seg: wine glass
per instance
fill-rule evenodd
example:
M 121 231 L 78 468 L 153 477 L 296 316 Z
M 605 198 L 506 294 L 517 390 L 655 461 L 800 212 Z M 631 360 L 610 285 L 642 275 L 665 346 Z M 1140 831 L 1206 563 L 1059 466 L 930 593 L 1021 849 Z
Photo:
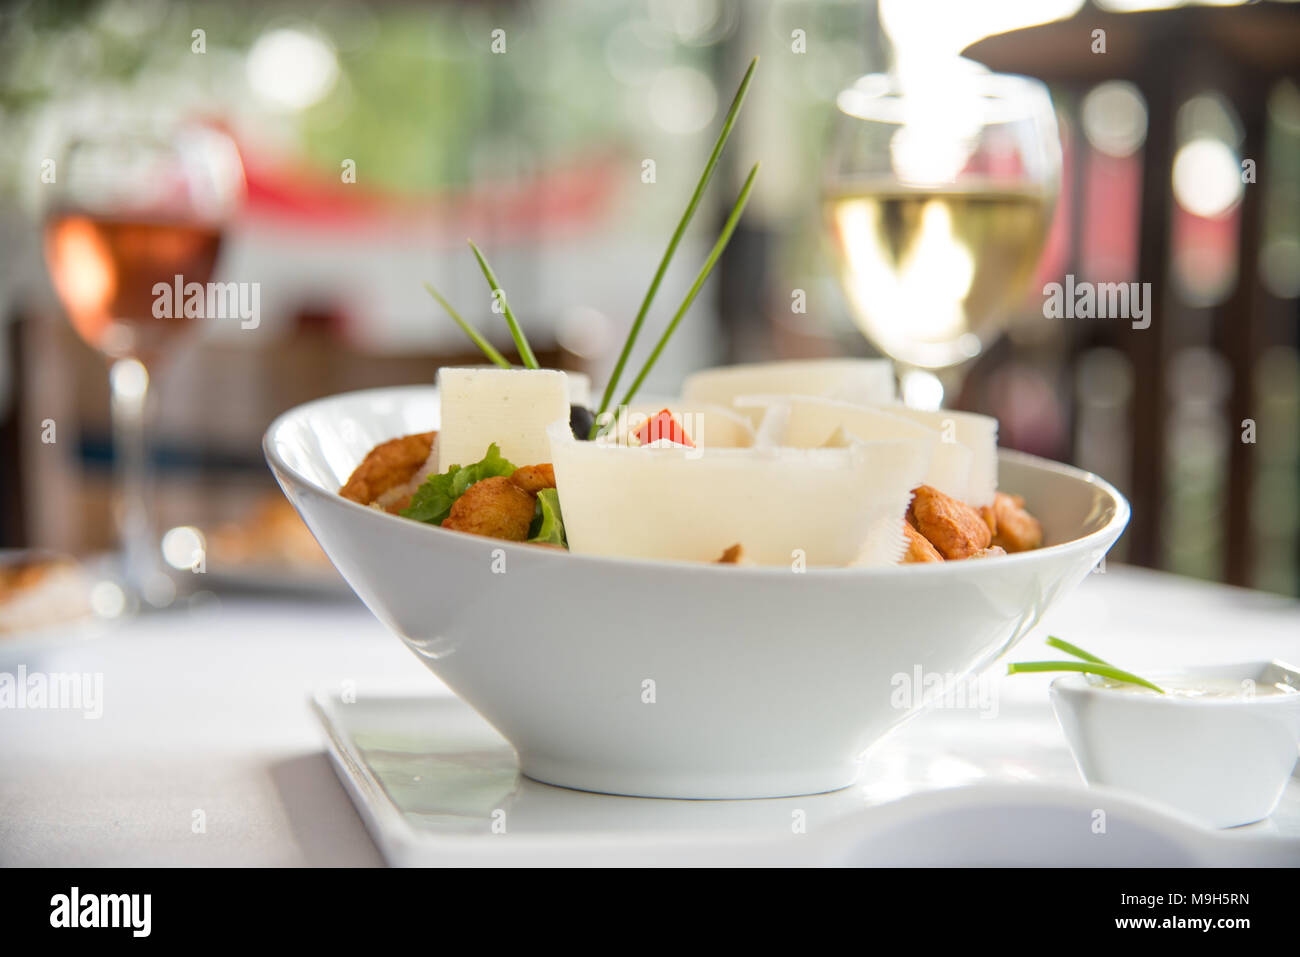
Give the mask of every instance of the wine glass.
M 151 369 L 194 320 L 178 301 L 173 309 L 159 303 L 162 284 L 171 292 L 178 284 L 209 283 L 219 254 L 224 225 L 244 198 L 243 168 L 234 144 L 223 132 L 201 124 L 156 118 L 99 123 L 97 129 L 71 133 L 66 140 L 44 198 L 44 254 L 54 287 L 76 333 L 108 360 L 115 481 L 115 517 L 121 548 L 121 583 L 130 606 L 168 604 L 175 594 L 170 579 L 162 572 L 148 499 L 150 482 L 145 426 Z
M 1047 236 L 1060 184 L 1061 149 L 1054 111 L 1046 87 L 1033 79 L 992 73 L 972 61 L 956 58 L 942 66 L 929 62 L 926 69 L 863 76 L 839 94 L 832 140 L 823 179 L 825 214 L 838 259 L 839 275 L 856 323 L 869 340 L 899 366 L 904 402 L 936 409 L 959 380 L 961 366 L 979 354 L 1004 328 L 1013 309 L 1024 299 Z

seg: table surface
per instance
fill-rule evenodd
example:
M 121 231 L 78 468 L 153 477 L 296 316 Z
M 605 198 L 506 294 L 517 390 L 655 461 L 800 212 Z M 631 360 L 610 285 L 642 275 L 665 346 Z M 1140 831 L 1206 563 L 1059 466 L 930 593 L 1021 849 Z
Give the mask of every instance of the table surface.
M 102 675 L 102 716 L 93 719 L 81 711 L 0 708 L 0 865 L 379 865 L 383 862 L 332 769 L 308 698 L 318 689 L 349 689 L 359 697 L 396 694 L 445 695 L 451 694 L 355 600 L 242 598 L 147 616 L 102 629 L 95 637 L 55 632 L 46 638 L 0 642 L 0 672 Z M 1045 636 L 1052 632 L 1141 672 L 1185 664 L 1300 658 L 1300 602 L 1111 564 L 1105 573 L 1089 576 L 1017 649 L 1026 659 L 1041 656 Z M 1014 697 L 1035 696 L 1046 710 L 1048 674 L 1000 678 Z M 933 712 L 905 725 L 897 734 L 924 734 L 927 720 L 952 721 L 954 715 Z

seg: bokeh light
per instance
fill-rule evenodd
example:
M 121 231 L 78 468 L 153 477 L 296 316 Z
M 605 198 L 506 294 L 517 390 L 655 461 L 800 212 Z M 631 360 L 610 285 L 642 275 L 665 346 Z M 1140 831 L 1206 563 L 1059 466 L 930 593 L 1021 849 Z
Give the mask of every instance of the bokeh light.
M 1241 169 L 1234 151 L 1226 144 L 1216 139 L 1198 138 L 1182 146 L 1175 155 L 1173 166 L 1173 190 L 1175 198 L 1182 207 L 1193 214 L 1208 218 L 1221 216 L 1234 207 L 1241 199 L 1244 189 L 1240 174 Z
M 280 28 L 265 33 L 255 41 L 247 56 L 247 79 L 253 91 L 268 103 L 289 110 L 301 110 L 323 99 L 335 85 L 339 71 L 338 62 L 332 45 L 317 33 L 294 28 Z

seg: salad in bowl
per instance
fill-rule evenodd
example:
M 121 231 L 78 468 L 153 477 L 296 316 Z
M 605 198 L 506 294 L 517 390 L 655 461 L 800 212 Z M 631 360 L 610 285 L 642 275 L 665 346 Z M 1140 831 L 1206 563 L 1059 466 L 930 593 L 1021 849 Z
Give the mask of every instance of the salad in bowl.
M 486 390 L 472 403 L 450 400 L 438 386 L 394 387 L 333 396 L 292 409 L 273 422 L 263 443 L 272 471 L 332 562 L 368 607 L 447 685 L 495 726 L 516 747 L 522 772 L 542 782 L 609 793 L 682 798 L 751 798 L 827 791 L 853 783 L 874 741 L 1016 644 L 1053 604 L 1096 566 L 1128 522 L 1128 503 L 1108 484 L 1090 473 L 1027 455 L 962 443 L 941 416 L 936 439 L 866 438 L 837 424 L 832 442 L 800 449 L 801 412 L 792 411 L 778 430 L 773 418 L 801 406 L 897 425 L 895 408 L 820 396 L 783 396 L 770 381 L 761 418 L 688 397 L 627 419 L 624 442 L 615 416 L 603 440 L 575 436 L 570 413 L 528 430 L 538 452 L 520 454 L 504 430 L 469 438 L 486 452 L 467 465 L 441 459 L 441 440 L 457 415 L 501 423 L 500 409 L 540 407 L 540 397 Z M 899 698 L 898 678 L 920 670 L 926 693 Z M 976 499 L 978 461 L 996 477 L 993 495 Z M 967 471 L 934 462 L 945 457 L 972 464 Z M 465 371 L 442 370 L 443 390 Z M 493 394 L 497 408 L 471 411 Z M 552 395 L 557 409 L 572 393 Z

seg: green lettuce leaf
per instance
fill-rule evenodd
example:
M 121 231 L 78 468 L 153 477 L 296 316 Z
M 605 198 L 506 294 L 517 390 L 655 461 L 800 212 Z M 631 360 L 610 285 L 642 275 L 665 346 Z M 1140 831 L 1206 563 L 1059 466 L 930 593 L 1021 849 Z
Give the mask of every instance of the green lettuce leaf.
M 467 466 L 453 465 L 444 473 L 430 475 L 415 492 L 408 507 L 400 511 L 402 516 L 431 524 L 440 525 L 447 518 L 454 503 L 474 483 L 483 479 L 496 476 L 509 477 L 517 468 L 501 455 L 498 445 L 491 443 L 483 460 Z
M 560 504 L 557 489 L 547 488 L 537 492 L 537 502 L 534 520 L 530 532 L 529 542 L 552 544 L 567 547 Z

